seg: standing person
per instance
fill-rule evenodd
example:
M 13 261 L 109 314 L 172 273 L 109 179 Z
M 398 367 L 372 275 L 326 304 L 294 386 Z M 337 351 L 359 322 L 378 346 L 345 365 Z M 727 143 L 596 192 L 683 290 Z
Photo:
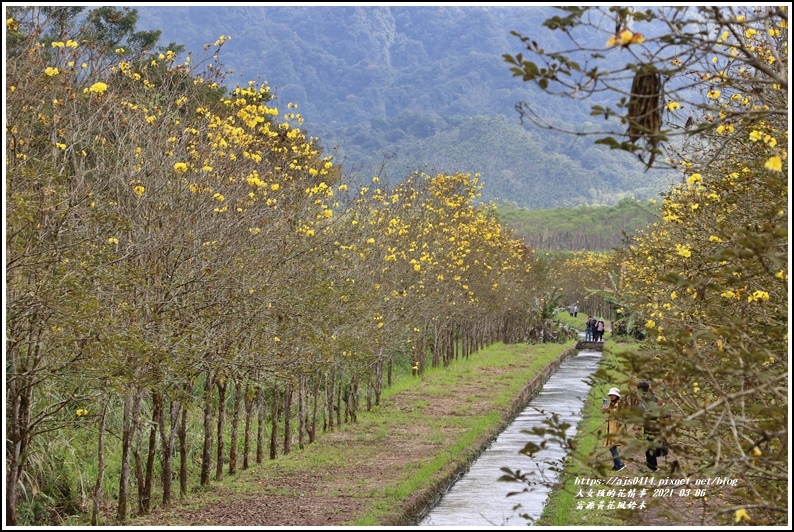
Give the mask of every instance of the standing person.
M 578 317 L 578 303 L 573 306 L 573 313 L 574 317 Z
M 619 401 L 621 397 L 619 388 L 613 387 L 608 391 L 608 399 L 605 399 L 601 410 L 607 415 L 607 438 L 605 443 L 608 447 L 613 458 L 613 465 L 612 470 L 617 472 L 623 470 L 625 466 L 620 457 L 616 440 L 622 427 L 620 422 L 616 419 L 615 415 L 622 406 Z
M 605 328 L 605 324 L 603 319 L 599 319 L 596 325 L 596 340 L 599 341 L 603 341 L 603 336 Z
M 658 409 L 660 405 L 658 399 L 651 391 L 649 383 L 643 380 L 638 383 L 637 388 L 639 396 L 639 400 L 638 404 L 643 413 L 643 433 L 645 438 L 648 442 L 648 447 L 645 452 L 646 462 L 647 467 L 652 471 L 656 471 L 658 466 L 657 457 L 662 456 L 666 456 L 668 452 L 664 441 L 659 438 L 661 430 L 658 424 Z
M 586 343 L 592 341 L 593 334 L 592 325 L 592 318 L 588 316 L 586 322 L 585 339 Z

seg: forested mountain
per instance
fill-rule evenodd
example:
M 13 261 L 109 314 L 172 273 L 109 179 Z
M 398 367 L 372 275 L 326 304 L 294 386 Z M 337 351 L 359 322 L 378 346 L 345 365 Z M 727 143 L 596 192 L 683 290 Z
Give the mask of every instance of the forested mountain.
M 480 173 L 484 199 L 511 201 L 522 207 L 533 208 L 599 204 L 612 205 L 623 197 L 650 198 L 665 190 L 673 176 L 659 171 L 644 172 L 643 166 L 627 154 L 593 144 L 589 137 L 578 140 L 521 124 L 514 105 L 520 101 L 555 109 L 559 127 L 583 130 L 593 127 L 587 106 L 542 95 L 512 76 L 501 54 L 521 52 L 522 43 L 509 33 L 514 30 L 524 35 L 543 35 L 544 42 L 553 47 L 557 37 L 544 31 L 541 23 L 556 12 L 548 7 L 482 6 L 252 6 L 202 7 L 178 6 L 138 6 L 140 30 L 162 30 L 161 42 L 182 44 L 198 58 L 205 43 L 215 42 L 221 35 L 232 37 L 222 48 L 219 61 L 233 71 L 226 79 L 229 87 L 265 80 L 274 90 L 280 109 L 296 102 L 306 130 L 342 163 L 346 171 L 367 180 L 376 174 L 398 180 L 412 170 Z

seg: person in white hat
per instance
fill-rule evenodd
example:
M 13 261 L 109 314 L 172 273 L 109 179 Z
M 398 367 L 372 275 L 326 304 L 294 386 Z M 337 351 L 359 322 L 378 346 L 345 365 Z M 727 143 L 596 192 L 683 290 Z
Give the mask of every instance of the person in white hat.
M 608 399 L 605 399 L 602 409 L 607 416 L 607 438 L 605 444 L 608 447 L 613 458 L 613 465 L 612 470 L 617 472 L 622 470 L 626 467 L 620 457 L 616 439 L 621 429 L 621 425 L 615 415 L 618 409 L 622 407 L 620 402 L 621 396 L 619 388 L 613 386 L 608 393 Z

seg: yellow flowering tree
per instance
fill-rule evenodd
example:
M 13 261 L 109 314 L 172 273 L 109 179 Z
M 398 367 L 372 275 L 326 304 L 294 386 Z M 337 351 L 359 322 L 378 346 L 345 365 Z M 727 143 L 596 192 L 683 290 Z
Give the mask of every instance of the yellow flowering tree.
M 627 56 L 625 69 L 599 70 L 597 53 L 586 52 L 573 62 L 524 39 L 529 54 L 547 62 L 545 70 L 520 56 L 507 56 L 514 73 L 546 90 L 562 83 L 569 97 L 588 96 L 605 82 L 620 99 L 617 107 L 593 107 L 593 114 L 606 116 L 609 136 L 596 141 L 638 154 L 646 166 L 665 165 L 681 171 L 681 183 L 665 193 L 660 218 L 619 254 L 622 276 L 606 295 L 623 303 L 622 313 L 644 328 L 648 341 L 640 352 L 627 354 L 623 360 L 628 382 L 649 381 L 665 405 L 660 424 L 681 474 L 696 477 L 727 477 L 740 480 L 734 488 L 703 500 L 707 523 L 730 524 L 746 519 L 756 524 L 786 524 L 788 485 L 788 266 L 789 185 L 788 180 L 788 8 L 783 6 L 736 7 L 602 8 L 564 7 L 565 15 L 545 21 L 549 29 L 576 32 L 580 25 L 604 30 L 607 54 Z M 628 412 L 626 422 L 640 423 L 639 412 Z M 628 449 L 645 452 L 645 442 Z M 620 82 L 621 72 L 633 82 Z

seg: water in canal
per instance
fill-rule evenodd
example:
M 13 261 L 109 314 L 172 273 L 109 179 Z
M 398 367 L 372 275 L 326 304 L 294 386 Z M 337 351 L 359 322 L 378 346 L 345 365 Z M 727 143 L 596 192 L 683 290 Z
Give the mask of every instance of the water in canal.
M 507 497 L 508 493 L 522 490 L 527 484 L 497 480 L 503 475 L 502 467 L 543 475 L 549 480 L 556 478 L 556 474 L 548 470 L 549 462 L 563 459 L 564 450 L 552 442 L 537 453 L 535 460 L 518 452 L 530 441 L 540 444 L 543 437 L 521 432 L 541 424 L 552 413 L 558 413 L 561 422 L 567 422 L 576 427 L 581 418 L 581 411 L 590 387 L 585 381 L 596 369 L 601 356 L 599 351 L 583 350 L 565 360 L 549 378 L 538 394 L 530 400 L 529 404 L 480 456 L 466 473 L 449 489 L 418 526 L 465 526 L 469 527 L 526 526 L 531 523 L 519 514 L 526 514 L 533 519 L 540 517 L 549 491 L 544 485 L 533 486 L 530 492 Z M 522 505 L 517 511 L 513 508 L 518 504 Z

